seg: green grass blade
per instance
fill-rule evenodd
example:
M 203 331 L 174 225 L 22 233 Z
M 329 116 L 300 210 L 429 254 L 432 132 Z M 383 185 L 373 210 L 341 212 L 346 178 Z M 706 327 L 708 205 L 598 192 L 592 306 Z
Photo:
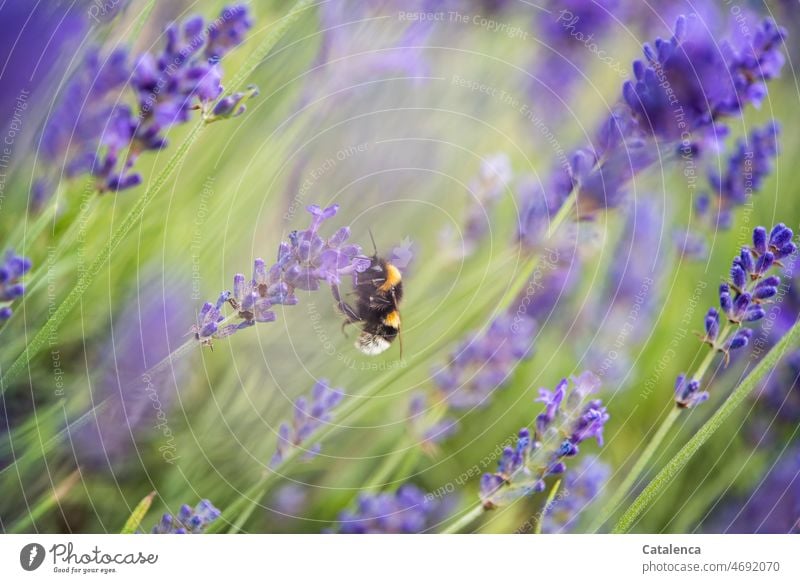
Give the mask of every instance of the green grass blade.
M 155 490 L 142 499 L 136 506 L 120 532 L 120 534 L 134 534 L 140 527 L 141 523 L 151 506 L 156 493 Z

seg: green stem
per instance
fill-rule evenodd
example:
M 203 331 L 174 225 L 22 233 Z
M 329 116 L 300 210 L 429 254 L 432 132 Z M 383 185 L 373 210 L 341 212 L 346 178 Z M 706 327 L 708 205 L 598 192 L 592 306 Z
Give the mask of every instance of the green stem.
M 647 466 L 654 454 L 660 447 L 665 437 L 679 416 L 681 411 L 678 407 L 672 407 L 664 420 L 644 451 L 618 488 L 615 489 L 614 493 L 603 509 L 590 526 L 590 532 L 596 533 L 608 519 L 618 508 Z
M 458 533 L 469 525 L 480 516 L 483 514 L 484 510 L 482 505 L 478 505 L 455 521 L 450 526 L 443 530 L 441 534 L 454 534 Z
M 297 21 L 305 10 L 314 5 L 317 0 L 298 0 L 287 14 L 272 25 L 268 36 L 248 57 L 244 64 L 239 70 L 231 79 L 229 85 L 234 88 L 234 92 L 240 90 L 255 69 L 263 62 L 291 25 Z
M 596 533 L 620 506 L 648 465 L 656 451 L 660 449 L 661 445 L 672 426 L 680 415 L 681 409 L 676 407 L 671 409 L 669 413 L 631 470 L 626 475 L 622 483 L 614 492 L 611 498 L 589 527 L 590 532 Z M 708 352 L 691 378 L 701 382 L 718 352 L 713 347 Z M 725 342 L 733 329 L 732 325 L 726 324 L 718 336 L 717 345 L 724 346 Z
M 228 532 L 230 534 L 234 534 L 240 531 L 254 511 L 259 502 L 267 493 L 269 486 L 269 481 L 263 480 L 260 484 L 255 493 L 250 499 L 249 503 L 241 513 L 240 512 L 237 519 Z
M 535 530 L 535 534 L 541 534 L 546 513 L 548 512 L 554 500 L 561 483 L 561 480 L 557 480 L 551 490 L 546 500 L 539 517 L 537 523 Z
M 221 516 L 206 529 L 206 533 L 211 534 L 218 533 L 228 525 L 235 526 L 232 522 L 233 518 L 239 515 L 239 510 L 249 502 L 266 492 L 266 488 L 262 491 L 263 486 L 271 474 L 263 474 L 256 483 L 233 503 L 223 511 Z
M 778 361 L 790 347 L 796 346 L 800 340 L 800 319 L 754 368 L 715 413 L 676 455 L 667 464 L 639 495 L 625 512 L 612 532 L 617 533 L 627 533 L 642 513 L 650 506 L 680 471 L 684 468 L 694 455 L 732 413 L 756 388 L 759 382 L 774 368 Z

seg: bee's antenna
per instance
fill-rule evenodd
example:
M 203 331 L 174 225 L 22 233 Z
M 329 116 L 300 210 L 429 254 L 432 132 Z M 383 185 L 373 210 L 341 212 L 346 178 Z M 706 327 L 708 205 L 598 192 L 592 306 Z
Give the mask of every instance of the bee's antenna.
M 368 228 L 369 235 L 373 245 L 374 252 L 374 256 L 377 257 L 378 253 L 377 248 L 373 234 L 371 230 L 371 228 Z

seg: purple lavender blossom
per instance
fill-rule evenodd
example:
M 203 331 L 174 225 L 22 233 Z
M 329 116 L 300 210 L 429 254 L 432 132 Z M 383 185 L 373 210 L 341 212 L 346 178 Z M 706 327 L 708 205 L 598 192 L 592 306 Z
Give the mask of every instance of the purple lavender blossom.
M 338 519 L 340 533 L 347 534 L 409 534 L 426 532 L 443 518 L 444 505 L 439 501 L 427 495 L 414 485 L 404 484 L 395 493 L 364 494 L 359 497 L 356 510 L 342 512 Z
M 308 507 L 309 499 L 309 490 L 296 484 L 289 483 L 282 486 L 277 490 L 272 498 L 272 502 L 274 506 L 273 513 L 278 515 L 279 518 L 286 518 L 300 516 L 303 511 Z
M 440 367 L 433 371 L 434 380 L 452 408 L 462 409 L 487 405 L 492 394 L 496 390 L 502 388 L 509 382 L 511 373 L 519 362 L 530 357 L 533 351 L 532 341 L 536 330 L 536 323 L 528 317 L 517 317 L 510 313 L 497 316 L 485 330 L 470 335 L 455 348 L 446 366 Z
M 154 534 L 200 534 L 204 532 L 207 527 L 220 517 L 221 513 L 218 509 L 213 506 L 209 500 L 203 498 L 194 508 L 184 503 L 176 516 L 168 513 L 164 514 L 160 522 L 153 527 L 151 533 Z
M 766 177 L 772 172 L 774 159 L 778 153 L 778 137 L 780 130 L 777 123 L 771 122 L 760 128 L 754 128 L 746 138 L 738 140 L 727 162 L 727 167 L 723 175 L 713 172 L 708 176 L 712 191 L 714 204 L 701 200 L 698 209 L 698 214 L 708 214 L 708 210 L 714 210 L 716 215 L 708 217 L 714 226 L 725 229 L 730 229 L 733 210 L 737 207 L 745 204 L 752 195 L 760 190 Z
M 28 272 L 31 268 L 32 264 L 28 258 L 18 255 L 9 249 L 6 253 L 4 261 L 0 265 L 0 323 L 12 317 L 13 311 L 10 304 L 19 298 L 24 294 L 25 288 L 20 280 L 24 274 Z
M 567 470 L 562 486 L 549 506 L 544 509 L 542 532 L 547 534 L 558 533 L 576 532 L 576 527 L 587 507 L 597 498 L 604 488 L 611 473 L 610 467 L 595 456 L 588 455 L 573 469 Z
M 563 379 L 554 390 L 540 389 L 540 397 L 536 400 L 545 404 L 545 410 L 537 416 L 533 433 L 526 427 L 520 430 L 515 447 L 505 447 L 498 465 L 498 470 L 493 474 L 484 474 L 481 480 L 480 495 L 484 508 L 489 509 L 505 505 L 523 496 L 544 491 L 546 487 L 545 479 L 550 476 L 563 474 L 566 469 L 565 460 L 578 455 L 582 442 L 594 438 L 601 447 L 603 443 L 603 428 L 610 417 L 601 401 L 588 399 L 600 387 L 600 380 L 592 373 L 587 371 L 572 379 L 572 387 L 567 379 Z
M 217 62 L 234 48 L 243 43 L 247 34 L 254 24 L 249 8 L 246 4 L 226 6 L 218 18 L 208 25 L 208 39 L 204 52 L 210 62 Z
M 673 140 L 680 138 L 681 134 L 697 131 L 709 126 L 720 117 L 739 114 L 746 104 L 759 105 L 766 93 L 766 82 L 779 75 L 783 62 L 781 47 L 785 32 L 768 19 L 763 22 L 751 39 L 728 40 L 719 45 L 698 17 L 682 17 L 677 20 L 674 34 L 670 40 L 657 39 L 653 45 L 644 45 L 645 60 L 634 62 L 635 81 L 626 82 L 623 89 L 624 99 L 642 129 L 662 139 Z
M 157 55 L 146 53 L 139 58 L 133 70 L 131 85 L 136 94 L 140 119 L 136 125 L 133 148 L 138 151 L 159 150 L 167 144 L 162 132 L 170 126 L 188 121 L 191 111 L 198 108 L 207 109 L 208 104 L 219 97 L 223 90 L 221 83 L 222 72 L 218 63 L 221 57 L 243 41 L 246 33 L 253 24 L 246 4 L 225 8 L 217 19 L 207 25 L 201 17 L 196 16 L 186 19 L 181 26 L 174 23 L 167 28 L 165 33 L 167 40 L 163 51 Z M 239 104 L 226 103 L 226 114 L 239 109 Z M 238 102 L 244 98 L 243 93 Z
M 51 165 L 63 165 L 63 173 L 68 179 L 87 173 L 97 178 L 100 189 L 104 189 L 115 174 L 120 154 L 128 145 L 132 136 L 131 110 L 124 102 L 124 93 L 130 74 L 129 58 L 126 50 L 118 49 L 103 58 L 97 48 L 90 48 L 64 91 L 58 104 L 43 129 L 41 153 L 44 161 Z M 44 186 L 49 179 L 44 178 L 37 188 L 49 191 L 53 186 Z M 131 187 L 137 178 L 128 178 Z M 37 194 L 37 200 L 45 198 Z
M 579 214 L 590 214 L 598 210 L 617 206 L 624 201 L 626 184 L 636 175 L 654 164 L 662 153 L 677 153 L 683 142 L 696 143 L 715 140 L 719 132 L 718 123 L 722 118 L 740 114 L 746 105 L 759 105 L 766 89 L 765 83 L 779 74 L 782 61 L 779 42 L 785 34 L 770 21 L 765 21 L 754 36 L 753 45 L 745 39 L 723 42 L 722 49 L 697 17 L 677 19 L 673 37 L 669 40 L 657 39 L 654 44 L 644 46 L 645 59 L 633 62 L 634 81 L 624 82 L 621 101 L 602 125 L 593 145 L 577 149 L 569 158 L 568 176 L 571 183 L 566 192 L 576 191 Z M 766 70 L 759 70 L 759 63 L 770 64 Z
M 319 379 L 312 388 L 310 404 L 305 397 L 298 398 L 294 404 L 294 415 L 291 424 L 282 423 L 278 432 L 278 442 L 275 453 L 270 462 L 270 466 L 274 467 L 280 464 L 291 450 L 304 445 L 317 428 L 329 422 L 332 418 L 332 411 L 342 400 L 344 393 L 341 389 L 331 389 L 325 379 Z M 320 450 L 320 444 L 315 444 L 305 448 L 305 458 L 313 458 Z
M 798 249 L 792 241 L 793 231 L 780 222 L 769 233 L 762 227 L 756 227 L 753 232 L 753 245 L 742 247 L 740 254 L 733 259 L 729 279 L 719 286 L 720 311 L 712 307 L 707 313 L 704 322 L 705 332 L 701 339 L 714 350 L 723 354 L 727 364 L 731 352 L 745 348 L 751 342 L 752 330 L 742 326 L 760 320 L 766 315 L 764 306 L 777 295 L 781 281 L 778 275 L 767 275 L 771 268 L 782 265 L 780 261 L 794 255 Z M 708 392 L 700 391 L 700 379 L 693 379 L 681 374 L 676 381 L 675 390 L 677 405 L 682 408 L 690 408 L 708 399 Z M 723 336 L 720 321 L 723 317 L 734 327 L 732 336 Z
M 252 278 L 248 281 L 243 274 L 235 274 L 233 284 L 233 292 L 223 291 L 215 303 L 207 302 L 202 306 L 191 332 L 201 345 L 211 346 L 213 338 L 224 338 L 240 330 L 261 322 L 273 322 L 276 317 L 271 307 L 277 305 L 296 305 L 299 301 L 296 294 L 298 290 L 317 291 L 321 284 L 338 285 L 342 277 L 351 276 L 368 268 L 371 260 L 361 254 L 361 248 L 357 245 L 347 243 L 350 233 L 349 227 L 341 227 L 325 240 L 319 234 L 320 225 L 338 213 L 338 204 L 324 209 L 312 204 L 307 209 L 312 216 L 311 224 L 308 229 L 289 233 L 289 241 L 279 244 L 276 262 L 269 268 L 261 258 L 255 260 Z M 233 307 L 234 313 L 227 317 L 222 312 L 226 303 Z
M 160 54 L 146 53 L 134 59 L 130 59 L 126 49 L 118 49 L 103 57 L 96 47 L 90 49 L 61 96 L 59 103 L 42 131 L 42 153 L 50 171 L 35 184 L 31 196 L 33 207 L 42 206 L 58 177 L 57 166 L 62 166 L 66 178 L 87 174 L 95 178 L 99 192 L 118 192 L 141 184 L 141 175 L 131 170 L 141 152 L 163 149 L 168 144 L 164 133 L 170 126 L 188 121 L 193 110 L 202 109 L 208 121 L 241 115 L 244 100 L 253 95 L 252 90 L 226 98 L 211 112 L 207 111 L 211 103 L 222 94 L 220 57 L 241 42 L 252 23 L 246 5 L 226 8 L 218 19 L 207 26 L 201 16 L 190 17 L 180 26 L 174 23 L 166 28 L 166 45 Z M 129 90 L 135 97 L 136 111 L 127 104 Z
M 800 450 L 796 445 L 784 451 L 747 497 L 732 495 L 723 498 L 717 510 L 703 527 L 704 532 L 715 533 L 760 534 L 800 534 Z

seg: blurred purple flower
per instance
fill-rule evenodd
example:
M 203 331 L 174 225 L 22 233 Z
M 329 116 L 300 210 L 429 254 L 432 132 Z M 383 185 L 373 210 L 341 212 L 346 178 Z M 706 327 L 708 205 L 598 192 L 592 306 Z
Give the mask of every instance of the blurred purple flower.
M 647 197 L 642 197 L 627 209 L 621 236 L 613 252 L 607 282 L 599 293 L 593 294 L 582 319 L 589 331 L 586 335 L 593 340 L 588 353 L 588 363 L 600 377 L 618 382 L 623 379 L 630 367 L 628 355 L 651 330 L 651 324 L 659 297 L 660 286 L 663 276 L 666 244 L 663 240 L 664 218 L 656 203 Z
M 75 457 L 83 465 L 99 468 L 122 465 L 131 460 L 131 451 L 141 450 L 143 442 L 152 440 L 165 459 L 176 458 L 175 437 L 167 417 L 189 369 L 189 363 L 180 359 L 169 362 L 168 366 L 154 370 L 183 340 L 187 307 L 175 285 L 153 277 L 145 280 L 140 289 L 123 303 L 122 312 L 109 323 L 111 341 L 104 343 L 99 362 L 92 367 L 101 374 L 94 386 L 93 402 L 99 405 L 89 422 L 71 431 Z
M 408 534 L 425 532 L 434 526 L 443 518 L 445 505 L 440 501 L 427 495 L 414 485 L 404 484 L 395 493 L 364 494 L 359 497 L 356 510 L 342 512 L 338 519 L 338 532 L 345 534 Z
M 712 226 L 727 229 L 731 226 L 733 209 L 745 204 L 751 196 L 760 190 L 764 181 L 773 170 L 773 162 L 778 153 L 778 145 L 779 125 L 774 121 L 760 128 L 753 129 L 747 137 L 739 139 L 727 161 L 727 167 L 723 175 L 713 171 L 709 176 L 714 202 L 713 206 L 702 200 L 697 214 L 708 214 L 709 210 L 715 211 L 708 219 Z
M 10 304 L 19 298 L 24 294 L 25 288 L 21 281 L 22 276 L 28 272 L 32 266 L 32 262 L 28 258 L 18 255 L 9 249 L 6 252 L 4 260 L 0 265 L 0 323 L 10 318 L 13 313 Z
M 576 528 L 581 516 L 603 490 L 611 473 L 610 467 L 595 456 L 590 455 L 583 458 L 574 469 L 568 469 L 561 487 L 552 503 L 544 509 L 542 532 L 547 534 L 577 532 Z
M 795 445 L 783 452 L 747 497 L 732 495 L 724 497 L 710 519 L 703 526 L 704 532 L 714 533 L 765 534 L 800 534 L 800 449 Z
M 409 428 L 413 436 L 417 439 L 422 450 L 431 455 L 436 452 L 440 443 L 455 434 L 458 429 L 458 421 L 451 417 L 440 418 L 435 405 L 430 406 L 426 397 L 423 393 L 417 393 L 410 399 L 408 412 Z
M 304 445 L 318 427 L 329 422 L 332 418 L 332 411 L 341 401 L 344 395 L 343 389 L 331 389 L 325 379 L 319 379 L 312 388 L 310 404 L 305 397 L 298 398 L 294 404 L 294 415 L 291 424 L 282 423 L 278 432 L 278 442 L 275 453 L 270 462 L 270 466 L 274 467 L 280 464 L 291 450 Z M 320 444 L 315 444 L 305 448 L 305 458 L 312 458 L 320 451 Z
M 498 316 L 483 331 L 469 335 L 454 349 L 447 364 L 436 368 L 432 373 L 436 385 L 442 392 L 452 408 L 459 409 L 486 406 L 495 390 L 503 388 L 510 380 L 511 374 L 518 363 L 532 355 L 536 324 L 532 319 L 525 317 L 516 317 L 510 313 Z
M 595 1 L 575 0 L 553 0 L 543 3 L 544 12 L 536 14 L 533 22 L 534 32 L 542 45 L 537 53 L 537 58 L 533 65 L 532 73 L 535 78 L 531 82 L 530 92 L 536 103 L 544 102 L 546 112 L 550 115 L 564 112 L 566 106 L 559 101 L 569 102 L 587 67 L 595 53 L 590 50 L 589 44 L 595 46 L 611 33 L 618 19 L 624 21 L 629 13 L 626 0 L 599 0 Z

